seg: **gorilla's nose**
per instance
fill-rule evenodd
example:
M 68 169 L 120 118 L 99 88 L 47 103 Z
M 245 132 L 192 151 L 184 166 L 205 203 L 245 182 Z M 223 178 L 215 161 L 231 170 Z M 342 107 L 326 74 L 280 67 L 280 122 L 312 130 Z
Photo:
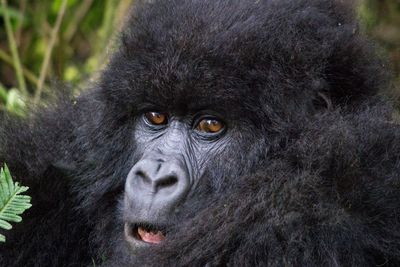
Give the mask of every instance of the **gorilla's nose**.
M 189 187 L 189 176 L 185 166 L 174 161 L 170 162 L 162 160 L 144 159 L 133 166 L 128 175 L 125 188 L 126 193 L 132 198 L 137 201 L 151 202 L 158 201 L 174 202 L 179 199 L 185 194 Z
M 178 185 L 178 181 L 179 177 L 183 180 L 183 174 L 178 166 L 171 164 L 166 164 L 159 161 L 148 160 L 136 165 L 136 168 L 133 172 L 134 179 L 132 182 L 136 184 L 136 186 L 140 186 L 144 189 L 149 189 L 156 193 L 162 190 L 174 191 Z

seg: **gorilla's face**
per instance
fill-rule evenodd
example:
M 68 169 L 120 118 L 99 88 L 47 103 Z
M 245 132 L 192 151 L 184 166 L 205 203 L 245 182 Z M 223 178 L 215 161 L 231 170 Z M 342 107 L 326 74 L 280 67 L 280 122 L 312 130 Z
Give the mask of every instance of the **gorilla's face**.
M 136 162 L 131 169 L 126 179 L 124 200 L 125 238 L 133 249 L 162 242 L 166 237 L 171 218 L 176 215 L 188 196 L 195 196 L 198 183 L 205 175 L 212 176 L 215 192 L 224 177 L 239 176 L 242 171 L 251 171 L 242 165 L 241 160 L 253 148 L 250 144 L 247 149 L 240 148 L 245 154 L 237 153 L 237 149 L 244 144 L 246 139 L 254 139 L 254 131 L 249 131 L 249 125 L 238 124 L 229 120 L 229 116 L 209 109 L 181 112 L 174 111 L 166 112 L 153 107 L 144 110 L 136 117 L 133 136 L 136 144 Z M 221 170 L 222 165 L 232 166 L 229 171 Z M 244 126 L 248 130 L 239 130 Z
M 127 178 L 125 188 L 125 215 L 126 219 L 125 232 L 127 240 L 134 246 L 147 243 L 160 243 L 165 237 L 164 226 L 169 217 L 186 197 L 190 191 L 195 189 L 198 181 L 202 174 L 209 159 L 221 154 L 228 143 L 229 138 L 227 134 L 228 128 L 221 115 L 211 111 L 202 111 L 192 115 L 180 116 L 172 113 L 148 111 L 137 119 L 135 127 L 135 138 L 137 145 L 137 152 L 140 158 L 130 171 Z

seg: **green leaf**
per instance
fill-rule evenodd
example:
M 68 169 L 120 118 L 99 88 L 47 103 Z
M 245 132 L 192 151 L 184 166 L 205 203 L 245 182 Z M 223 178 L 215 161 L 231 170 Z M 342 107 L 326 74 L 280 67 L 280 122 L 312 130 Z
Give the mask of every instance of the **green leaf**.
M 6 108 L 8 111 L 20 116 L 24 116 L 25 112 L 25 108 L 26 106 L 24 97 L 18 89 L 12 88 L 12 89 L 8 91 L 7 99 L 6 104 Z
M 6 12 L 8 13 L 11 19 L 19 20 L 23 20 L 24 19 L 24 15 L 18 10 L 14 8 L 10 7 L 8 7 L 5 9 L 4 7 L 0 6 L 0 17 L 3 17 Z
M 25 192 L 30 188 L 24 186 L 20 186 L 17 182 L 14 183 L 7 165 L 0 169 L 0 229 L 10 230 L 12 226 L 10 222 L 22 222 L 21 214 L 32 206 L 30 202 L 31 198 L 26 195 L 20 195 Z M 5 236 L 0 234 L 0 242 L 5 242 Z

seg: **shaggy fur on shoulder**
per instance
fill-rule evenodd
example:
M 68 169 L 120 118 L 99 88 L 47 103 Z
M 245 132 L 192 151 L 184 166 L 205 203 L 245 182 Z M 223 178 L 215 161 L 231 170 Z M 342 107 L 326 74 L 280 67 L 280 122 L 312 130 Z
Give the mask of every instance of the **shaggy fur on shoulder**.
M 387 87 L 387 74 L 372 45 L 358 32 L 352 5 L 339 0 L 155 0 L 137 2 L 121 35 L 121 44 L 97 83 L 76 99 L 66 96 L 22 119 L 5 115 L 0 120 L 0 163 L 8 163 L 15 179 L 30 187 L 33 205 L 23 216 L 23 222 L 4 232 L 8 241 L 0 246 L 0 266 L 89 266 L 93 265 L 109 266 L 400 266 L 400 139 L 400 127 L 392 118 L 392 106 L 377 93 Z M 133 129 L 140 112 L 147 103 L 153 103 L 162 109 L 182 113 L 199 106 L 223 111 L 234 122 L 229 147 L 220 153 L 220 157 L 210 158 L 207 168 L 196 189 L 178 209 L 165 242 L 131 253 L 123 237 L 122 200 L 125 180 L 137 157 Z

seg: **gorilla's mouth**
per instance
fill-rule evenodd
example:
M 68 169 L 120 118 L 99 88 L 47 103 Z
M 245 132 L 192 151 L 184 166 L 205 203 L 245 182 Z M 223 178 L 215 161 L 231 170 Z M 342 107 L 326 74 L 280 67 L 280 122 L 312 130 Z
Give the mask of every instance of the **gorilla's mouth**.
M 166 232 L 165 227 L 157 226 L 153 224 L 143 223 L 125 223 L 125 237 L 128 242 L 132 244 L 133 243 L 137 244 L 139 240 L 139 242 L 143 242 L 149 244 L 158 244 L 165 240 L 166 236 Z

